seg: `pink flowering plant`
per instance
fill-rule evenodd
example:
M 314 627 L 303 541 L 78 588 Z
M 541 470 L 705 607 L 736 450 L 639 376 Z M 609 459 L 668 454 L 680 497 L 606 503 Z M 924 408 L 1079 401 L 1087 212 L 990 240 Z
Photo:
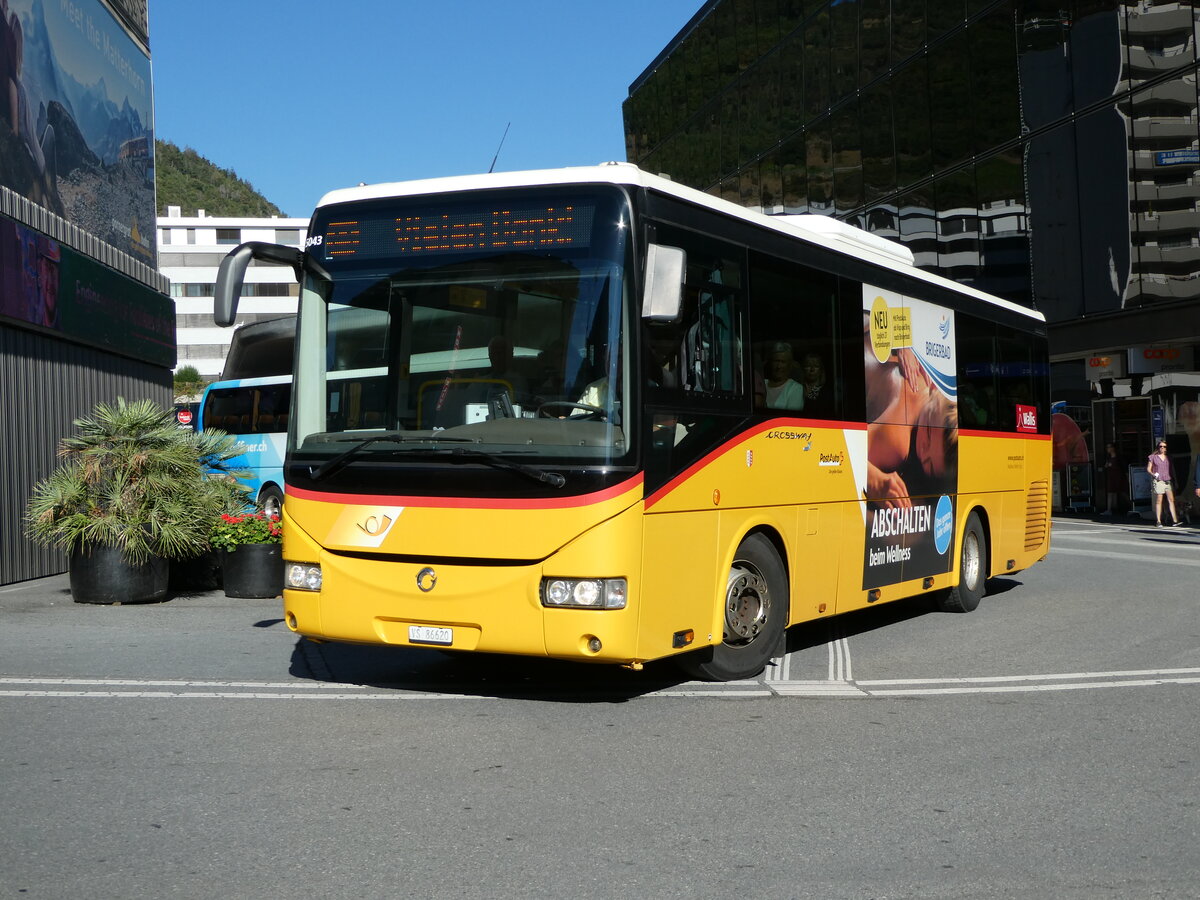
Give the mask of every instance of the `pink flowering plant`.
M 264 512 L 254 512 L 234 515 L 222 514 L 220 520 L 212 529 L 209 540 L 213 549 L 232 551 L 245 544 L 282 543 L 282 530 L 279 518 L 267 516 Z

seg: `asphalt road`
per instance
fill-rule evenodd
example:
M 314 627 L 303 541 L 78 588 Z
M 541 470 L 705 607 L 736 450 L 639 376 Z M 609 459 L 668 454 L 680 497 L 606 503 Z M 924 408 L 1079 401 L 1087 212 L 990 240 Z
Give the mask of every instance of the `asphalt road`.
M 792 630 L 787 654 L 758 679 L 727 686 L 685 682 L 667 665 L 639 672 L 547 662 L 315 644 L 297 639 L 282 626 L 279 602 L 234 600 L 209 592 L 147 606 L 89 607 L 72 603 L 63 577 L 0 588 L 0 898 L 257 897 L 959 897 L 1200 897 L 1199 727 L 1200 664 L 1200 533 L 1057 519 L 1050 558 L 1026 572 L 996 580 L 978 611 L 968 615 L 937 614 L 923 601 L 903 602 Z

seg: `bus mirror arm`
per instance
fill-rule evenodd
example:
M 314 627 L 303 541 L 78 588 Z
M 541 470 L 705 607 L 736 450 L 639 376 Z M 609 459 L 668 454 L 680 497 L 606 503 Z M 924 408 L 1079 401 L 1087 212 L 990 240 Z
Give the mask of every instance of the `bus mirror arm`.
M 665 246 L 651 243 L 647 248 L 642 316 L 646 319 L 657 321 L 677 321 L 680 314 L 686 265 L 686 252 L 681 248 Z
M 234 248 L 221 260 L 214 292 L 214 322 L 221 327 L 227 327 L 233 324 L 236 314 L 238 302 L 245 273 L 251 259 L 258 259 L 266 262 L 291 266 L 299 279 L 303 261 L 303 253 L 295 248 L 262 242 L 246 242 Z

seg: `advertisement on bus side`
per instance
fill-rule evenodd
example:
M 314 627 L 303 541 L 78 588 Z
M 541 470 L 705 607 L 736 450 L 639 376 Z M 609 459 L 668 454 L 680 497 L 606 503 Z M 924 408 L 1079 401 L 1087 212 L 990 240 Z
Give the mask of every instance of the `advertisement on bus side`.
M 933 304 L 864 285 L 863 302 L 867 421 L 867 472 L 864 486 L 866 541 L 863 588 L 867 589 L 950 571 L 952 559 L 957 486 L 958 430 L 954 311 Z

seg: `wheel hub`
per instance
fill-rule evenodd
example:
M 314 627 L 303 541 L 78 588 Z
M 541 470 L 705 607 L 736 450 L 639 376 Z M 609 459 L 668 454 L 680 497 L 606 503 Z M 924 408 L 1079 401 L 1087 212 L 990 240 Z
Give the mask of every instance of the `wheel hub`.
M 744 563 L 738 563 L 730 571 L 725 604 L 725 643 L 746 644 L 754 640 L 765 626 L 770 608 L 770 593 L 765 579 L 755 568 Z
M 979 542 L 977 536 L 973 533 L 969 533 L 966 537 L 963 548 L 961 580 L 971 590 L 975 589 L 980 573 L 981 562 Z

